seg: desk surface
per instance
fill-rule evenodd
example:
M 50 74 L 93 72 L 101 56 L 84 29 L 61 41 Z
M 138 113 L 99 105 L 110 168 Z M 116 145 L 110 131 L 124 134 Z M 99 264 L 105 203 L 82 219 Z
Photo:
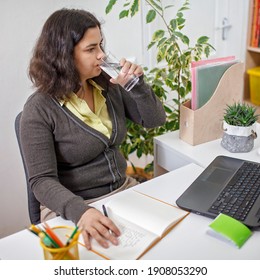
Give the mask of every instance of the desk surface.
M 206 217 L 190 214 L 167 235 L 141 258 L 143 259 L 166 260 L 191 260 L 246 259 L 260 259 L 260 252 L 259 248 L 260 240 L 260 232 L 254 232 L 253 236 L 249 239 L 241 249 L 237 249 L 222 241 L 216 239 L 206 234 L 207 226 L 212 220 Z M 137 186 L 135 188 L 142 192 L 175 205 L 175 201 L 179 196 L 204 169 L 194 164 L 190 164 L 153 179 Z M 43 259 L 43 253 L 39 243 L 39 239 L 32 234 L 27 230 L 23 230 L 0 240 L 0 259 L 17 259 Z M 100 259 L 100 257 L 93 253 L 86 250 L 83 246 L 79 246 L 80 255 L 80 259 Z M 48 222 L 51 226 L 58 225 L 71 225 L 72 223 L 59 217 Z M 104 200 L 93 204 L 99 207 Z
M 154 153 L 155 157 L 154 163 L 155 169 L 155 175 L 159 175 L 165 172 L 160 172 L 160 167 L 167 171 L 170 171 L 190 163 L 194 163 L 204 168 L 217 156 L 222 155 L 238 158 L 259 162 L 260 160 L 260 154 L 258 154 L 258 150 L 260 147 L 260 124 L 257 124 L 257 130 L 258 136 L 254 143 L 254 147 L 251 152 L 245 153 L 231 153 L 221 146 L 221 139 L 219 139 L 194 146 L 190 145 L 179 138 L 179 131 L 170 132 L 161 136 L 156 137 L 154 141 L 155 145 L 155 149 Z

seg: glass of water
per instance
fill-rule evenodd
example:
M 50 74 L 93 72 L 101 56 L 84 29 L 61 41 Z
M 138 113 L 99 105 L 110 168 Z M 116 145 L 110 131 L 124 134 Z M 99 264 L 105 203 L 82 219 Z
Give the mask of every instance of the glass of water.
M 122 66 L 120 65 L 120 61 L 110 52 L 109 52 L 101 59 L 102 61 L 101 65 L 100 63 L 100 68 L 105 72 L 111 77 L 115 80 L 118 76 L 121 70 Z M 126 75 L 124 79 L 125 81 L 126 82 L 122 85 L 123 87 L 126 91 L 130 91 L 136 84 L 139 80 L 139 77 L 133 74 L 131 75 Z

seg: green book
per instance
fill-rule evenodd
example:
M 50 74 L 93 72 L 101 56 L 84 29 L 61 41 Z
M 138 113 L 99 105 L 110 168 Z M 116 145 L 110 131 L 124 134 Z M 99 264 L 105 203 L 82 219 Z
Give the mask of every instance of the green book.
M 217 238 L 223 241 L 225 241 L 239 248 L 241 248 L 248 239 L 252 234 L 251 230 L 249 228 L 239 221 L 227 215 L 220 213 L 209 226 L 209 228 L 207 231 L 208 234 Z
M 196 68 L 196 95 L 195 99 L 196 109 L 200 108 L 207 103 L 214 93 L 218 85 L 220 80 L 227 69 L 239 61 L 235 60 L 232 60 L 234 61 L 223 62 L 214 64 L 209 64 L 201 66 Z

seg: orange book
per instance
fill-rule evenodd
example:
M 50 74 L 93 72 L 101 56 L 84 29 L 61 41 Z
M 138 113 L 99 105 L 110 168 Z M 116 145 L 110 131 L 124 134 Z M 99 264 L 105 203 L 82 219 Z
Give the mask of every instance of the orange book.
M 258 0 L 258 4 L 257 17 L 256 31 L 255 46 L 255 47 L 259 47 L 260 39 L 260 0 Z
M 252 15 L 253 15 L 252 22 L 251 37 L 251 41 L 250 46 L 252 47 L 256 47 L 258 46 L 257 35 L 257 28 L 258 16 L 259 0 L 254 0 Z

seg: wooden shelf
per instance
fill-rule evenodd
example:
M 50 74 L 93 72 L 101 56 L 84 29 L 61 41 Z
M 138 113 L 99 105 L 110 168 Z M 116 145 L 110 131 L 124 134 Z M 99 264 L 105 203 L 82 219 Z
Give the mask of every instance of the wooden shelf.
M 260 48 L 250 47 L 250 46 L 246 49 L 249 51 L 253 52 L 260 53 Z

